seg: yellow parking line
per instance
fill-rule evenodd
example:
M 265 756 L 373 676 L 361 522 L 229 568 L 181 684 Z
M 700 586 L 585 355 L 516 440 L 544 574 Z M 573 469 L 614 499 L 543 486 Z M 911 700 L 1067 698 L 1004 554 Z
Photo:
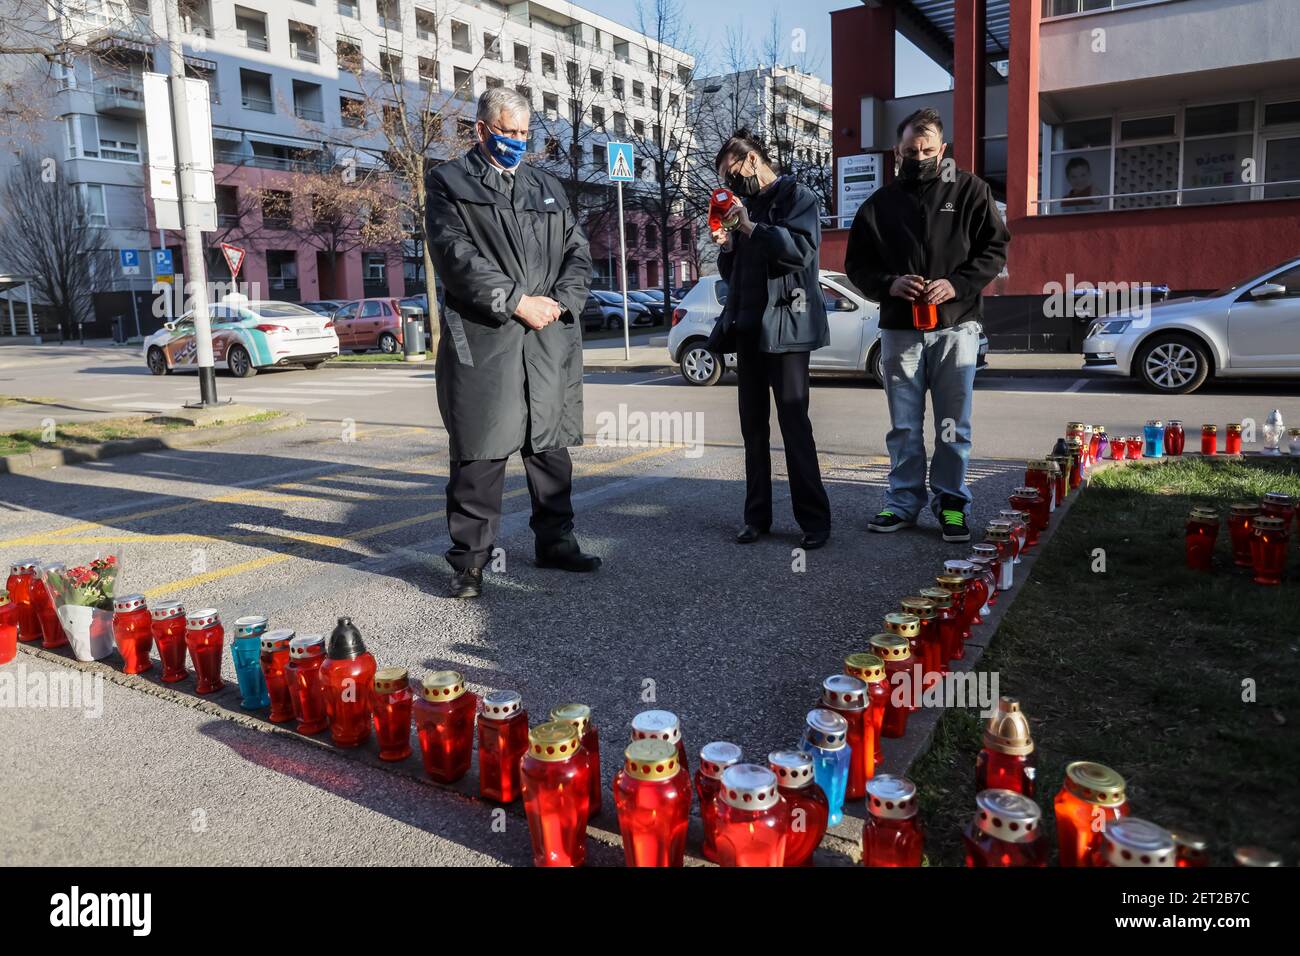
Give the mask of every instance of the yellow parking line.
M 292 551 L 266 555 L 246 561 L 194 575 L 151 588 L 143 592 L 147 599 L 181 591 L 201 584 L 271 567 L 300 557 L 314 548 L 325 547 L 338 547 L 347 542 L 358 542 L 396 530 L 432 521 L 445 516 L 445 509 L 439 509 L 358 531 L 350 536 L 335 537 L 320 535 L 284 535 L 304 540 L 304 544 Z M 665 454 L 683 446 L 656 446 L 616 460 L 582 467 L 575 469 L 577 477 L 591 477 L 624 465 Z M 504 500 L 529 493 L 526 486 L 502 494 Z

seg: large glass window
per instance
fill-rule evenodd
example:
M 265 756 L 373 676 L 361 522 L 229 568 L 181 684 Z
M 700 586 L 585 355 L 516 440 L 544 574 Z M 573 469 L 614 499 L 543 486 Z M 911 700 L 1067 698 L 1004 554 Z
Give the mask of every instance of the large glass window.
M 1255 111 L 1253 102 L 1242 102 L 1189 107 L 1185 110 L 1183 170 L 1182 183 L 1184 204 L 1230 201 L 1249 198 L 1245 175 L 1253 149 Z

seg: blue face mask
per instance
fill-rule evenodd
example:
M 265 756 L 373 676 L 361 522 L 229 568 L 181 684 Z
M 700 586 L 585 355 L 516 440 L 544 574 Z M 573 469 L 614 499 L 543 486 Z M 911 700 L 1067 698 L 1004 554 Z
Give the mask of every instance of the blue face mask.
M 527 141 L 517 140 L 489 131 L 489 138 L 486 143 L 488 151 L 499 164 L 507 169 L 512 169 L 520 163 L 527 150 Z

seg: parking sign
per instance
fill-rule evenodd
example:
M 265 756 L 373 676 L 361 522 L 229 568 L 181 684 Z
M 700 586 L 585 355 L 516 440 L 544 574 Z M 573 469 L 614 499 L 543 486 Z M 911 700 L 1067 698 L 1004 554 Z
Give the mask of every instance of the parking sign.
M 123 275 L 140 275 L 140 266 L 139 251 L 134 249 L 119 249 L 120 259 L 120 266 Z
M 173 257 L 171 249 L 156 249 L 152 251 L 152 267 L 154 277 L 170 276 L 174 275 Z

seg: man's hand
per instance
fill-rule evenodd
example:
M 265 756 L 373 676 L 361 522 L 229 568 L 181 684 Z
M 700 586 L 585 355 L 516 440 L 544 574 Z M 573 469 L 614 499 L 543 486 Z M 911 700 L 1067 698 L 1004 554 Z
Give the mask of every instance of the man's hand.
M 533 296 L 525 295 L 521 299 L 513 315 L 527 326 L 538 331 L 559 318 L 563 310 L 559 303 L 546 296 Z
M 747 209 L 741 204 L 737 204 L 737 206 L 729 213 L 724 221 L 728 223 L 734 231 L 738 231 L 747 236 L 752 233 L 754 225 L 749 216 Z
M 725 228 L 720 228 L 711 232 L 711 235 L 714 242 L 721 247 L 723 251 L 729 251 L 731 247 L 731 234 L 729 230 Z
M 926 286 L 925 281 L 920 275 L 902 275 L 895 278 L 889 290 L 890 295 L 910 301 L 915 301 L 925 290 Z
M 925 288 L 924 301 L 931 304 L 941 304 L 956 297 L 955 289 L 947 279 L 938 279 L 929 281 Z

